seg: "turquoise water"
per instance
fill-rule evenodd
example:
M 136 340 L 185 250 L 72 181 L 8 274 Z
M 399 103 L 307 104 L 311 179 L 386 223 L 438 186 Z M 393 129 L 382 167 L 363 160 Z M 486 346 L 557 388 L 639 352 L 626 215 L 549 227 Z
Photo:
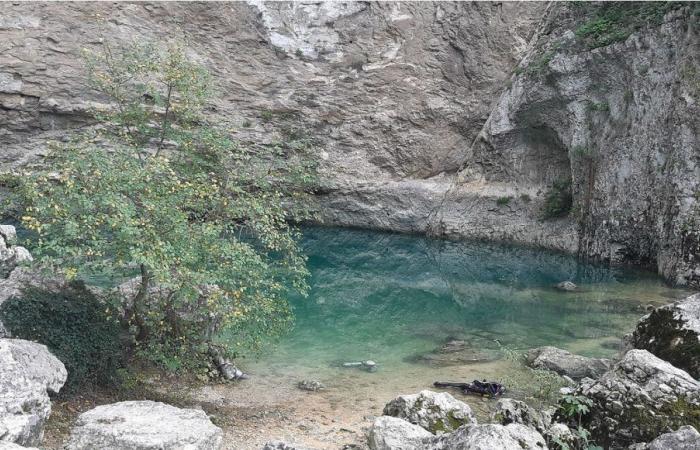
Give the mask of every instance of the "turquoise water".
M 499 348 L 525 349 L 543 345 L 553 345 L 591 356 L 608 356 L 614 354 L 620 337 L 631 330 L 648 305 L 659 305 L 681 296 L 683 292 L 668 288 L 652 273 L 629 269 L 613 269 L 579 262 L 572 256 L 532 249 L 478 242 L 455 242 L 379 232 L 342 229 L 309 228 L 304 231 L 303 245 L 308 255 L 312 276 L 310 297 L 293 299 L 296 321 L 295 329 L 261 360 L 250 364 L 259 371 L 275 368 L 279 371 L 330 375 L 348 370 L 337 366 L 342 361 L 376 360 L 383 372 L 427 365 L 420 356 L 435 350 L 451 339 L 460 339 L 481 358 L 499 358 Z M 562 280 L 571 280 L 581 288 L 579 292 L 561 292 L 552 287 Z

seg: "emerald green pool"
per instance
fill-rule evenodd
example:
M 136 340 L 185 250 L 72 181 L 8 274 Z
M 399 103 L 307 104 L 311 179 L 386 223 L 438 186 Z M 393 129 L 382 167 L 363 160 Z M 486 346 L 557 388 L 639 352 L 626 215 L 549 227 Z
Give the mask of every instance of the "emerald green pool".
M 420 355 L 431 352 L 451 339 L 464 340 L 475 352 L 499 358 L 499 348 L 524 349 L 545 345 L 553 345 L 591 356 L 614 355 L 620 338 L 631 329 L 649 305 L 660 305 L 683 295 L 682 291 L 670 289 L 654 274 L 634 269 L 614 269 L 580 262 L 572 256 L 532 249 L 478 242 L 456 242 L 379 232 L 329 228 L 307 228 L 304 233 L 303 245 L 309 257 L 312 290 L 309 298 L 293 300 L 296 320 L 295 330 L 261 360 L 249 363 L 251 371 L 268 372 L 275 369 L 279 372 L 333 377 L 350 369 L 339 367 L 340 362 L 372 360 L 378 363 L 380 372 L 399 373 L 413 367 L 428 367 L 438 375 L 441 368 L 420 359 Z M 553 286 L 564 280 L 574 281 L 581 289 L 577 292 L 561 292 Z

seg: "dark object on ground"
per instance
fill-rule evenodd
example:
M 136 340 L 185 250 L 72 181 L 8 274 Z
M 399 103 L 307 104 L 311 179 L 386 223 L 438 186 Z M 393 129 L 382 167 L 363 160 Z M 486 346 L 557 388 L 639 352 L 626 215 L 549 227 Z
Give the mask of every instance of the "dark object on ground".
M 434 386 L 443 388 L 450 387 L 461 389 L 464 394 L 469 394 L 486 395 L 491 397 L 495 397 L 503 394 L 506 392 L 506 388 L 502 384 L 495 382 L 490 382 L 485 380 L 481 381 L 475 380 L 471 383 L 445 382 L 434 382 Z

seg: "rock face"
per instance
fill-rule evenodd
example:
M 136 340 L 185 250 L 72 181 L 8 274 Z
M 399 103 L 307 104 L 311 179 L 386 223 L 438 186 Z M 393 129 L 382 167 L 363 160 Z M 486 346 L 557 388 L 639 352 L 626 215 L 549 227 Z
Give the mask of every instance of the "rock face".
M 471 409 L 467 404 L 456 399 L 448 393 L 440 393 L 424 390 L 417 394 L 399 396 L 387 404 L 384 409 L 384 415 L 400 418 L 419 426 L 433 433 L 441 433 L 453 431 L 465 424 L 477 424 Z
M 691 426 L 683 426 L 676 431 L 664 434 L 655 439 L 648 444 L 636 444 L 630 447 L 630 449 L 637 450 L 666 450 L 670 449 L 677 450 L 697 450 L 700 446 L 700 434 L 696 429 Z
M 606 447 L 619 448 L 638 442 L 650 441 L 663 433 L 675 430 L 680 426 L 688 424 L 697 426 L 700 419 L 700 384 L 687 373 L 675 367 L 644 350 L 629 350 L 623 359 L 596 381 L 584 379 L 576 392 L 593 400 L 594 404 L 587 419 L 589 429 L 598 443 Z
M 511 424 L 506 426 L 495 424 L 475 425 L 465 426 L 452 433 L 432 439 L 428 448 L 434 450 L 468 449 L 491 450 L 500 450 L 547 449 L 546 442 L 542 435 L 533 429 L 520 424 Z
M 92 123 L 90 108 L 106 101 L 87 88 L 79 49 L 101 49 L 101 38 L 113 44 L 135 40 L 166 41 L 174 29 L 187 40 L 191 57 L 207 65 L 220 86 L 211 113 L 225 119 L 245 146 L 271 145 L 285 139 L 284 130 L 294 129 L 318 141 L 322 178 L 319 200 L 322 221 L 332 224 L 510 241 L 573 252 L 611 262 L 655 263 L 661 273 L 676 284 L 700 285 L 700 230 L 697 104 L 698 37 L 692 4 L 674 9 L 657 24 L 642 24 L 626 40 L 590 50 L 574 33 L 592 14 L 578 5 L 529 2 L 395 2 L 389 3 L 333 2 L 296 3 L 251 1 L 234 3 L 7 4 L 0 22 L 0 105 L 5 113 L 0 120 L 0 169 L 24 165 L 46 152 L 46 139 L 63 138 L 69 130 Z M 541 222 L 544 202 L 554 182 L 571 182 L 575 214 Z
M 587 377 L 592 378 L 597 378 L 610 368 L 611 364 L 610 360 L 602 358 L 591 358 L 573 354 L 565 350 L 550 346 L 545 346 L 528 351 L 526 358 L 526 364 L 530 367 L 540 369 L 551 370 L 561 375 L 570 377 L 575 380 Z
M 66 381 L 67 373 L 63 364 L 49 352 L 46 346 L 32 342 L 16 339 L 0 339 L 0 441 L 7 441 L 25 446 L 38 445 L 43 437 L 43 427 L 51 412 L 51 407 L 48 392 L 57 393 Z
M 483 180 L 487 185 L 500 182 L 521 185 L 537 185 L 548 191 L 556 181 L 572 186 L 573 210 L 578 214 L 579 254 L 609 262 L 655 263 L 659 272 L 675 283 L 697 286 L 700 282 L 700 203 L 697 195 L 700 185 L 698 110 L 698 62 L 700 55 L 697 21 L 693 6 L 688 4 L 663 15 L 663 9 L 656 12 L 661 17 L 656 25 L 641 18 L 638 5 L 628 4 L 621 13 L 636 23 L 638 30 L 618 42 L 591 45 L 574 32 L 584 24 L 594 25 L 604 6 L 555 3 L 550 8 L 530 51 L 518 68 L 510 86 L 500 97 L 481 133 L 472 147 L 463 175 L 468 180 Z
M 66 446 L 66 450 L 86 450 L 90 449 L 117 450 L 174 450 L 178 449 L 211 450 L 220 448 L 222 441 L 222 430 L 213 425 L 205 413 L 200 410 L 177 408 L 163 403 L 148 401 L 128 401 L 96 407 L 80 415 Z
M 700 293 L 671 304 L 658 308 L 640 320 L 632 336 L 631 343 L 635 348 L 647 350 L 657 356 L 686 371 L 695 378 L 700 378 Z
M 423 440 L 433 438 L 432 434 L 421 427 L 398 418 L 387 416 L 381 416 L 375 420 L 369 432 L 368 441 L 369 448 L 372 450 L 415 450 L 424 449 Z

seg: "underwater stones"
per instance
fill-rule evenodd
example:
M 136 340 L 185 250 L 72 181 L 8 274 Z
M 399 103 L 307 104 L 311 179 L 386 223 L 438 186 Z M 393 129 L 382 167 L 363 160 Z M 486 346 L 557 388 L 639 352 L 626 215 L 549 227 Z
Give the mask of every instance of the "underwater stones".
M 646 350 L 680 368 L 686 371 L 695 378 L 700 378 L 700 294 L 695 294 L 684 299 L 662 307 L 657 308 L 641 319 L 631 337 L 631 343 L 636 348 Z
M 319 381 L 315 380 L 303 380 L 298 383 L 297 387 L 302 390 L 308 391 L 315 392 L 325 389 L 325 385 Z
M 408 362 L 415 362 L 437 366 L 449 366 L 492 361 L 496 358 L 493 352 L 489 352 L 474 348 L 466 341 L 462 340 L 450 339 L 445 344 L 429 353 L 419 354 L 408 358 Z
M 498 424 L 468 425 L 460 428 L 454 432 L 433 438 L 427 446 L 422 448 L 434 450 L 470 449 L 487 450 L 517 450 L 538 449 L 542 450 L 547 448 L 546 442 L 543 436 L 535 430 L 521 424 L 513 423 L 505 426 Z
M 623 447 L 638 442 L 650 441 L 663 433 L 676 429 L 680 426 L 690 424 L 696 426 L 700 426 L 700 383 L 685 372 L 660 359 L 647 351 L 635 349 L 627 352 L 621 361 L 616 364 L 597 380 L 584 379 L 577 390 L 577 394 L 586 396 L 594 402 L 588 417 L 588 427 L 596 441 L 608 447 L 615 448 Z
M 58 393 L 67 379 L 67 372 L 63 363 L 50 353 L 46 346 L 28 341 L 16 339 L 0 339 L 0 441 L 13 442 L 22 445 L 39 445 L 42 439 L 44 425 L 51 412 L 51 405 L 48 392 Z
M 417 394 L 399 396 L 386 405 L 383 412 L 385 415 L 400 418 L 419 426 L 433 433 L 440 433 L 453 431 L 465 424 L 476 424 L 476 420 L 469 405 L 456 399 L 448 393 L 437 393 L 428 390 L 424 390 Z
M 540 432 L 544 432 L 547 425 L 541 414 L 528 406 L 524 402 L 508 398 L 498 399 L 495 410 L 491 415 L 492 420 L 502 425 L 507 425 L 512 423 L 521 424 L 536 429 Z
M 375 361 L 371 360 L 367 360 L 363 361 L 344 362 L 340 365 L 345 368 L 358 368 L 365 371 L 370 372 L 376 372 L 378 369 L 378 365 Z
M 630 450 L 695 450 L 700 449 L 700 433 L 692 426 L 686 425 L 673 432 L 663 434 L 647 444 L 635 444 L 629 447 Z
M 381 416 L 374 421 L 370 429 L 368 439 L 368 445 L 371 450 L 418 450 L 427 448 L 423 445 L 423 440 L 433 437 L 431 433 L 419 426 L 395 417 L 385 416 Z
M 80 415 L 66 445 L 66 450 L 87 450 L 91 449 L 112 450 L 173 450 L 177 449 L 200 450 L 214 450 L 220 448 L 223 437 L 222 430 L 211 423 L 205 412 L 200 410 L 179 408 L 159 402 L 147 401 L 127 401 L 97 407 Z
M 601 375 L 610 368 L 611 361 L 603 358 L 591 358 L 573 354 L 565 350 L 550 346 L 544 346 L 529 351 L 526 356 L 526 363 L 530 368 L 550 370 L 555 372 L 563 376 L 565 375 L 576 380 L 587 377 L 592 378 L 596 378 Z
M 578 286 L 574 283 L 570 281 L 563 281 L 555 285 L 555 288 L 561 291 L 568 292 L 574 292 L 578 290 Z

